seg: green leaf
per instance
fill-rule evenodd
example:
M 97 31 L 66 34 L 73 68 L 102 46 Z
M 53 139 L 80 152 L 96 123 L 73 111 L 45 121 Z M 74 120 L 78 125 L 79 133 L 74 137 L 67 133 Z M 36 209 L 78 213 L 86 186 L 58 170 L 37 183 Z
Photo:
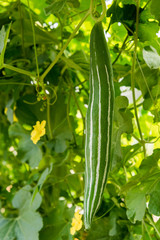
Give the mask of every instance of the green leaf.
M 38 166 L 40 161 L 42 158 L 42 152 L 40 148 L 39 148 L 37 144 L 34 144 L 31 140 L 29 135 L 27 138 L 22 138 L 19 143 L 19 151 L 23 151 L 21 152 L 25 154 L 24 155 L 21 160 L 23 161 L 21 162 L 24 162 L 29 161 L 29 165 L 33 168 L 37 167 Z
M 68 58 L 62 56 L 61 59 L 66 63 L 67 67 L 71 68 L 72 69 L 80 71 L 87 77 L 89 76 L 89 61 L 87 55 L 82 51 L 78 51 L 76 52 Z
M 21 159 L 23 163 L 24 162 L 29 161 L 29 163 L 32 168 L 34 168 L 38 166 L 40 161 L 42 158 L 42 152 L 38 145 L 33 143 L 30 138 L 30 134 L 25 131 L 21 126 L 20 124 L 16 123 L 15 123 L 9 127 L 9 133 L 10 137 L 18 137 L 20 138 L 18 147 L 19 153 L 23 153 L 21 154 L 23 155 Z
M 145 100 L 144 98 L 143 105 L 144 110 L 149 110 L 151 107 L 153 103 L 153 100 L 150 98 L 146 98 Z
M 52 164 L 50 168 L 46 168 L 42 173 L 40 177 L 36 186 L 32 195 L 32 202 L 34 200 L 38 192 L 40 192 L 41 189 L 49 174 L 51 173 L 52 169 Z
M 67 0 L 67 5 L 68 3 L 71 7 L 78 8 L 80 7 L 80 3 L 79 0 Z
M 110 230 L 109 231 L 109 236 L 115 236 L 117 233 L 117 216 L 116 212 L 113 211 L 113 213 L 112 211 L 109 217 Z
M 3 218 L 0 214 L 0 239 L 7 240 L 14 240 L 16 236 L 15 231 L 14 233 L 15 225 L 16 224 L 14 220 L 10 219 L 7 219 Z
M 114 120 L 115 122 L 113 126 L 112 141 L 112 170 L 115 168 L 119 168 L 122 163 L 121 143 L 121 135 L 124 133 L 132 133 L 133 131 L 132 119 L 133 117 L 132 113 L 127 109 L 129 102 L 126 96 L 117 96 L 115 100 L 115 105 Z
M 119 128 L 119 132 L 120 130 L 121 134 L 125 132 L 128 133 L 132 133 L 133 131 L 132 118 L 133 116 L 131 112 L 127 109 L 129 102 L 127 98 L 128 97 L 122 96 L 117 96 L 115 100 L 115 120 L 117 121 Z
M 12 203 L 13 207 L 21 210 L 22 212 L 29 208 L 29 209 L 34 211 L 38 209 L 40 207 L 42 200 L 42 198 L 40 194 L 37 194 L 36 199 L 35 197 L 34 201 L 30 201 L 33 199 L 31 199 L 31 195 L 30 190 L 31 192 L 31 187 L 28 185 L 26 185 L 26 186 L 19 190 L 15 195 L 12 201 Z
M 159 15 L 160 11 L 160 7 L 159 0 L 152 0 L 151 2 L 150 9 L 151 13 L 155 16 L 158 21 L 160 21 L 160 13 Z
M 137 144 L 125 146 L 122 147 L 123 161 L 124 163 L 128 161 L 130 159 L 134 157 L 137 153 L 141 151 L 141 145 L 142 144 L 138 143 Z
M 136 88 L 140 89 L 144 98 L 147 98 L 149 94 L 148 89 L 152 90 L 152 86 L 153 88 L 158 82 L 159 74 L 159 70 L 157 69 L 150 69 L 145 63 L 138 68 L 136 69 L 135 74 Z M 124 77 L 120 84 L 122 86 L 129 86 L 131 85 L 130 80 L 131 75 L 130 74 L 126 74 L 129 76 Z
M 51 240 L 61 240 L 65 239 L 68 240 L 72 240 L 72 236 L 70 234 L 71 220 L 74 214 L 74 207 L 70 208 L 67 208 L 66 203 L 66 201 L 59 201 L 58 204 L 54 210 L 49 213 L 47 217 L 45 217 L 45 223 L 44 227 L 40 233 L 40 240 L 46 240 L 44 239 Z
M 36 43 L 39 44 L 43 44 L 44 42 L 49 44 L 50 43 L 57 43 L 58 41 L 56 37 L 55 32 L 52 31 L 52 32 L 45 31 L 43 28 L 38 25 L 39 26 L 34 26 L 35 30 Z M 31 25 L 30 19 L 25 19 L 24 17 L 23 22 L 24 36 L 24 46 L 27 47 L 31 45 L 33 45 L 33 33 Z M 21 30 L 20 32 L 21 26 L 21 20 L 17 19 L 14 23 L 13 22 L 12 29 L 16 35 L 16 38 L 18 35 L 20 39 L 21 37 Z
M 115 1 L 107 11 L 107 17 L 111 17 L 111 24 L 115 23 L 116 22 L 121 22 L 126 27 L 126 31 L 127 29 L 129 35 L 132 35 L 132 31 L 133 32 L 135 31 L 136 13 L 136 8 L 135 4 L 131 4 L 131 0 L 129 4 L 124 4 L 123 7 L 120 7 L 118 3 Z
M 107 218 L 103 218 L 99 219 L 100 220 L 94 222 L 90 231 L 89 232 L 88 236 L 87 236 L 86 240 L 97 240 L 106 239 L 110 239 L 109 236 L 109 219 Z
M 143 50 L 143 57 L 145 61 L 149 68 L 154 69 L 156 69 L 160 67 L 160 56 L 156 50 L 156 49 L 151 46 L 147 46 L 149 47 L 145 47 Z
M 154 22 L 149 22 L 147 23 L 139 23 L 138 28 L 138 36 L 141 42 L 150 41 L 152 41 L 156 36 L 157 31 L 158 33 L 159 28 L 158 24 Z
M 119 168 L 122 163 L 122 159 L 121 144 L 121 136 L 122 132 L 118 129 L 120 128 L 114 125 L 113 127 L 112 142 L 112 155 L 111 160 L 112 158 L 111 165 L 111 170 L 114 170 Z
M 33 202 L 31 204 L 31 193 L 29 192 L 30 188 L 29 186 L 25 186 L 25 187 L 18 191 L 14 197 L 12 201 L 13 206 L 19 210 L 19 214 L 18 217 L 14 218 L 11 219 L 0 216 L 0 239 L 7 240 L 11 240 L 16 238 L 18 240 L 29 240 L 27 239 L 33 240 L 37 240 L 39 239 L 38 234 L 43 225 L 41 217 L 39 213 L 34 211 L 40 206 L 42 199 L 40 195 L 37 195 L 37 196 Z
M 28 202 L 29 200 L 31 187 L 28 185 L 18 191 L 14 197 L 12 201 L 12 203 L 13 207 L 18 208 L 24 208 L 22 207 L 26 208 L 25 203 L 26 205 L 26 202 L 28 207 Z
M 140 90 L 141 90 L 142 94 L 144 97 L 147 96 L 148 92 L 148 89 L 151 89 L 155 84 L 156 86 L 156 84 L 158 80 L 158 77 L 157 79 L 159 72 L 158 74 L 158 70 L 154 69 L 151 69 L 147 67 L 149 66 L 144 66 L 136 72 L 136 81 L 138 85 Z
M 25 137 L 27 133 L 26 132 L 21 126 L 19 123 L 14 123 L 11 125 L 10 126 L 8 130 L 10 138 L 11 137 Z
M 10 31 L 11 25 L 11 23 L 6 31 L 5 28 L 5 26 L 2 26 L 2 29 L 0 31 L 0 70 L 3 66 L 4 60 L 4 57 L 6 49 L 8 39 Z
M 149 211 L 152 215 L 153 214 L 157 216 L 160 216 L 160 200 L 159 202 L 160 198 L 160 178 L 159 181 L 156 185 L 156 187 L 154 187 L 154 191 L 152 193 L 151 191 L 150 197 L 149 206 L 148 204 Z
M 146 202 L 145 191 L 144 192 L 142 188 L 142 191 L 139 187 L 135 187 L 133 188 L 127 192 L 126 201 L 126 205 L 128 209 L 127 211 L 127 215 L 130 221 L 134 223 L 138 220 L 138 221 L 142 221 L 143 218 L 145 213 L 146 206 Z
M 36 96 L 31 94 L 29 95 L 25 95 L 25 96 L 18 99 L 15 113 L 20 122 L 27 123 L 25 124 L 31 125 L 35 125 L 38 120 L 40 121 L 45 120 L 46 120 L 46 114 L 44 114 L 45 118 L 43 120 L 42 112 L 40 110 L 41 106 L 42 108 L 42 103 L 40 102 L 36 102 L 37 100 Z M 29 104 L 30 103 L 32 104 Z M 33 104 L 34 103 L 36 104 Z
M 41 189 L 49 174 L 51 173 L 52 169 L 52 164 L 50 168 L 46 168 L 42 173 L 39 179 L 37 184 L 39 188 L 40 191 Z
M 143 160 L 140 166 L 140 171 L 142 175 L 143 172 L 143 174 L 147 171 L 149 171 L 151 174 L 154 169 L 156 170 L 158 166 L 158 161 L 160 158 L 160 149 L 154 149 L 153 154 L 150 156 L 149 156 Z
M 57 94 L 57 100 L 54 105 L 50 105 L 50 119 L 51 129 L 53 133 L 54 140 L 54 144 L 55 152 L 60 153 L 64 152 L 67 148 L 68 147 L 67 143 L 72 140 L 72 134 L 68 124 L 67 115 L 67 105 L 65 102 L 65 98 L 63 94 L 59 92 Z M 29 102 L 33 103 L 36 101 L 36 97 L 33 95 L 26 95 L 18 100 L 17 102 L 16 115 L 21 122 L 31 125 L 35 125 L 36 121 L 40 121 L 45 120 L 48 122 L 47 115 L 47 110 L 45 107 L 44 112 L 40 111 L 42 105 L 41 101 L 34 104 L 30 104 L 26 103 Z M 37 153 L 39 156 L 38 160 L 36 162 L 37 164 L 40 157 L 40 152 L 37 151 Z M 36 151 L 36 145 L 32 147 L 33 151 Z M 25 142 L 24 145 L 22 142 L 22 144 L 24 151 L 26 150 L 25 146 Z M 27 144 L 29 148 L 30 146 L 30 142 L 28 140 Z M 31 157 L 31 153 L 28 153 L 27 156 Z M 47 131 L 48 130 L 48 126 L 46 126 Z M 32 159 L 31 162 L 33 162 Z
M 61 12 L 63 9 L 66 3 L 66 0 L 53 0 L 53 3 L 45 8 L 45 12 L 47 15 L 51 14 L 55 14 Z

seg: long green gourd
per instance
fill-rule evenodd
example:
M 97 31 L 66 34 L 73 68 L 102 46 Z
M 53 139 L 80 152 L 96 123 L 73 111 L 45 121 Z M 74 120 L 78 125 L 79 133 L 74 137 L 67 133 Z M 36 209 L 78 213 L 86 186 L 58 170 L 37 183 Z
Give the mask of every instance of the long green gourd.
M 100 206 L 105 186 L 110 165 L 111 155 L 111 145 L 112 125 L 113 117 L 114 95 L 114 89 L 112 69 L 111 61 L 109 52 L 106 40 L 104 34 L 101 22 L 97 22 L 94 26 L 91 33 L 90 42 L 90 91 L 89 102 L 86 119 L 86 130 L 85 153 L 85 185 L 84 208 L 84 220 L 85 228 L 88 229 L 91 227 L 92 220 Z

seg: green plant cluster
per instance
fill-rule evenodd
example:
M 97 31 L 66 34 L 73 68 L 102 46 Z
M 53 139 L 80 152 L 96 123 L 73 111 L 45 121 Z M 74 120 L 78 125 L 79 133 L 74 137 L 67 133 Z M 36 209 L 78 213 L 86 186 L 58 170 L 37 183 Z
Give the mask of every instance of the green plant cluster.
M 85 231 L 84 226 L 74 237 L 70 233 L 71 223 L 76 207 L 83 209 L 84 183 L 84 169 L 85 119 L 89 94 L 89 45 L 90 33 L 95 21 L 89 12 L 90 2 L 85 0 L 5 0 L 0 2 L 0 240 L 70 240 L 74 239 L 85 240 L 160 240 L 160 140 L 160 13 L 160 7 L 159 0 L 120 0 L 106 1 L 107 9 L 103 22 L 113 65 L 115 92 L 115 102 L 112 144 L 112 164 L 102 203 L 89 232 Z M 41 121 L 46 120 L 46 133 L 35 145 L 31 140 L 31 132 L 37 121 Z M 95 11 L 102 13 L 102 0 L 94 1 Z

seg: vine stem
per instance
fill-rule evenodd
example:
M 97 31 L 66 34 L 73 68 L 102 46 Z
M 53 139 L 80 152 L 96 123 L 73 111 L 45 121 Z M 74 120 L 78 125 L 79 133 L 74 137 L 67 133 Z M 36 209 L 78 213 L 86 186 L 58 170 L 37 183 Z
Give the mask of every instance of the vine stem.
M 3 67 L 4 68 L 6 68 L 19 73 L 32 77 L 36 78 L 35 74 L 32 74 L 31 72 L 15 67 L 8 64 L 5 64 L 4 62 Z
M 20 25 L 21 31 L 22 41 L 21 39 L 22 44 L 22 48 L 23 56 L 25 56 L 25 52 L 24 41 L 24 32 L 23 19 L 21 5 L 21 0 L 18 1 L 18 6 L 20 17 Z
M 84 133 L 85 125 L 85 118 L 82 111 L 77 99 L 76 94 L 75 96 L 75 92 L 72 86 L 71 87 L 71 93 L 74 99 L 78 109 L 80 112 L 82 118 L 83 126 L 83 133 L 82 146 L 83 148 L 85 140 L 84 135 L 85 137 Z
M 96 221 L 102 218 L 107 214 L 115 207 L 115 202 L 108 210 L 99 217 L 94 220 Z
M 73 130 L 72 125 L 70 121 L 69 114 L 70 110 L 70 106 L 71 96 L 72 90 L 70 89 L 68 100 L 67 107 L 67 121 L 70 129 L 72 133 L 74 144 L 77 145 L 76 142 L 76 138 Z
M 53 137 L 51 125 L 50 114 L 50 100 L 48 96 L 47 97 L 47 118 L 48 126 L 49 136 L 51 140 Z
M 145 10 L 147 6 L 151 1 L 152 0 L 148 0 L 148 1 L 144 7 L 143 10 Z
M 124 40 L 121 48 L 117 56 L 113 62 L 112 65 L 114 65 L 117 61 L 121 55 L 125 47 L 126 42 L 129 36 L 127 35 L 129 34 L 127 34 Z
M 92 19 L 96 21 L 97 22 L 102 21 L 105 16 L 106 12 L 106 7 L 105 0 L 101 0 L 103 10 L 101 16 L 100 17 L 96 17 L 92 14 L 94 14 L 94 3 L 93 5 L 94 0 L 91 0 L 90 7 L 90 12 Z
M 134 109 L 136 121 L 140 137 L 143 149 L 144 154 L 144 158 L 146 155 L 145 143 L 144 142 L 142 133 L 139 121 L 138 116 L 136 104 L 135 89 L 135 75 L 136 59 L 137 52 L 138 38 L 138 32 L 139 16 L 139 0 L 137 0 L 137 5 L 136 22 L 136 31 L 134 35 L 135 49 L 133 55 L 133 59 L 131 73 L 131 86 L 133 102 Z
M 38 58 L 37 53 L 36 42 L 35 27 L 33 21 L 32 14 L 31 16 L 30 4 L 29 0 L 27 0 L 28 4 L 29 12 L 30 20 L 32 29 L 33 37 L 34 52 L 35 56 L 36 67 L 37 77 L 37 84 L 36 89 L 38 94 L 39 92 L 39 87 L 40 75 L 39 71 Z M 43 91 L 44 91 L 44 95 L 45 93 L 45 88 L 43 80 L 41 83 Z
M 34 47 L 35 57 L 37 72 L 37 76 L 39 80 L 39 72 L 38 59 L 37 54 L 36 43 L 36 39 L 34 26 L 32 17 L 31 13 L 29 0 L 27 0 L 28 3 L 29 13 L 31 24 L 33 36 L 33 41 Z
M 78 24 L 75 28 L 74 30 L 64 45 L 61 50 L 57 55 L 53 61 L 45 71 L 40 77 L 40 82 L 43 82 L 44 79 L 49 72 L 57 62 L 60 58 L 62 55 L 65 49 L 66 49 L 70 42 L 72 40 L 76 33 L 79 29 L 86 19 L 90 14 L 90 8 L 88 11 Z
M 144 231 L 145 229 L 147 233 L 150 240 L 152 240 L 152 239 L 149 232 L 144 220 L 142 220 L 142 227 L 143 239 L 145 235 L 144 236 Z
M 160 237 L 160 233 L 156 226 L 151 217 L 147 214 L 146 216 L 150 224 L 152 225 L 158 236 L 159 237 Z

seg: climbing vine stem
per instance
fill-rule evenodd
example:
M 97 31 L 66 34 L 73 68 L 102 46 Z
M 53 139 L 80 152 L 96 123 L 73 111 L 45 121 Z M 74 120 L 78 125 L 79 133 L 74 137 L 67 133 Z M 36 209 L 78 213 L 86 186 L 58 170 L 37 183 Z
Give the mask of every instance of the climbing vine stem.
M 4 63 L 3 66 L 3 68 L 6 68 L 19 73 L 26 75 L 31 77 L 36 78 L 35 74 L 32 73 L 28 71 L 15 67 L 11 65 L 7 64 Z
M 79 29 L 86 19 L 90 14 L 90 8 L 87 13 L 85 15 L 81 20 L 78 25 L 77 25 L 72 33 L 66 42 L 63 46 L 62 48 L 53 61 L 45 71 L 40 77 L 40 81 L 43 82 L 43 81 L 46 76 L 57 62 L 60 58 L 62 55 L 64 51 L 67 47 L 70 42 L 73 38 Z
M 95 14 L 96 13 L 94 8 L 95 8 L 94 4 L 94 0 L 91 0 L 90 5 L 90 12 L 92 19 L 96 21 L 97 22 L 102 21 L 106 14 L 106 7 L 105 0 L 101 0 L 102 6 L 102 13 L 100 17 L 95 17 L 94 13 Z
M 133 55 L 132 67 L 131 72 L 131 86 L 133 101 L 134 111 L 137 125 L 141 141 L 143 149 L 144 154 L 144 158 L 146 155 L 145 142 L 144 142 L 142 133 L 141 128 L 139 121 L 137 109 L 136 103 L 135 90 L 135 76 L 136 60 L 137 53 L 138 37 L 138 32 L 139 16 L 139 0 L 137 0 L 137 5 L 136 22 L 136 30 L 134 34 L 134 39 L 135 47 Z
M 37 53 L 36 42 L 35 29 L 31 13 L 29 0 L 27 0 L 29 12 L 30 20 L 32 29 L 33 39 L 34 48 L 35 60 L 36 64 L 37 80 L 37 92 L 39 92 L 39 73 L 38 58 Z M 44 91 L 45 93 L 45 88 L 43 82 L 42 83 L 42 88 Z

